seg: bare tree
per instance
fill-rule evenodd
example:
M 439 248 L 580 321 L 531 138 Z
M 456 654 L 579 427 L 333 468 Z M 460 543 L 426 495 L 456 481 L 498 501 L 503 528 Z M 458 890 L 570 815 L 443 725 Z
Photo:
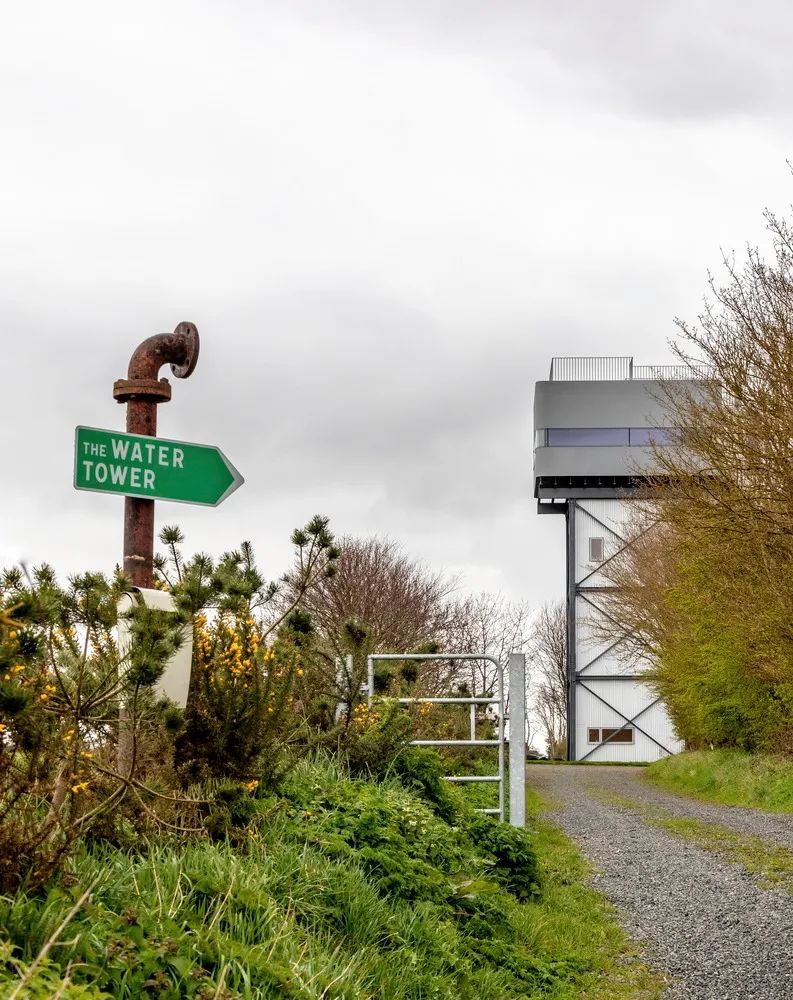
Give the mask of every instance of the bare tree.
M 567 725 L 567 624 L 565 603 L 561 602 L 543 604 L 533 621 L 529 648 L 530 661 L 538 676 L 535 700 L 535 709 L 545 730 L 549 757 L 558 758 L 566 756 Z
M 453 601 L 450 627 L 443 639 L 444 650 L 451 652 L 480 653 L 493 657 L 506 669 L 509 653 L 526 651 L 529 638 L 530 608 L 525 602 L 512 602 L 499 593 L 482 592 Z M 450 681 L 460 690 L 475 695 L 485 694 L 496 695 L 498 690 L 498 669 L 492 662 L 483 659 L 457 663 L 447 676 L 447 691 Z M 511 693 L 507 682 L 505 696 L 505 711 L 508 719 Z M 524 693 L 524 705 L 527 699 L 528 684 Z M 482 711 L 480 719 L 488 714 Z M 526 712 L 527 722 L 530 715 Z
M 366 629 L 371 647 L 380 651 L 407 652 L 440 638 L 447 627 L 449 616 L 448 599 L 454 588 L 454 581 L 439 573 L 433 572 L 407 555 L 396 541 L 380 537 L 358 538 L 346 536 L 337 541 L 341 554 L 335 565 L 334 575 L 321 581 L 302 601 L 302 606 L 310 612 L 317 628 L 343 652 L 338 640 L 346 622 L 354 621 Z
M 451 614 L 449 626 L 443 638 L 444 649 L 450 652 L 482 653 L 491 656 L 505 665 L 510 652 L 526 650 L 530 632 L 529 623 L 531 611 L 525 602 L 511 602 L 499 593 L 480 592 L 457 600 L 450 605 Z M 456 672 L 458 683 L 463 679 L 473 694 L 496 692 L 497 670 L 493 663 L 483 660 L 471 662 Z
M 372 652 L 436 652 L 449 628 L 452 612 L 450 600 L 456 582 L 444 574 L 432 571 L 406 554 L 395 540 L 379 537 L 358 538 L 347 536 L 337 541 L 341 554 L 334 566 L 335 574 L 322 580 L 301 599 L 301 607 L 309 612 L 322 642 L 320 655 L 324 655 L 328 674 L 328 690 L 350 708 L 366 676 L 366 656 Z M 416 666 L 407 661 L 378 667 L 375 679 L 377 689 L 386 690 L 394 673 L 414 681 L 418 678 Z M 346 666 L 347 655 L 353 656 L 353 671 L 349 673 Z M 439 671 L 427 671 L 431 679 Z

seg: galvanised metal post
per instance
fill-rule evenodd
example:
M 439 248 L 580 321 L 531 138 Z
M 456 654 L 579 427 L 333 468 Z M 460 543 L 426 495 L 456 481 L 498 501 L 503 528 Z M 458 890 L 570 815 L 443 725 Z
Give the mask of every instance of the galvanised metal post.
M 194 370 L 199 356 L 199 334 L 194 324 L 182 321 L 171 334 L 155 335 L 142 342 L 132 355 L 129 365 L 127 379 L 116 380 L 113 387 L 113 396 L 118 402 L 127 404 L 126 429 L 128 433 L 155 437 L 157 432 L 157 405 L 171 400 L 171 386 L 167 378 L 157 378 L 163 365 L 170 364 L 173 375 L 178 378 L 187 378 Z M 153 584 L 154 521 L 154 500 L 135 497 L 125 497 L 123 570 L 135 587 L 151 588 Z
M 526 670 L 525 655 L 521 653 L 509 653 L 509 716 L 510 728 L 509 751 L 509 821 L 512 826 L 525 827 L 526 743 L 525 735 L 526 707 Z

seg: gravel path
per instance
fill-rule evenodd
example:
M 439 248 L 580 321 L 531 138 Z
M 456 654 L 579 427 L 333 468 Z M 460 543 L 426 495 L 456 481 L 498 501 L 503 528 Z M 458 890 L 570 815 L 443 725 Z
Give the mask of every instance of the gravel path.
M 589 781 L 594 771 L 605 770 L 606 774 L 593 776 L 596 785 L 610 792 L 652 806 L 659 806 L 671 816 L 696 819 L 704 822 L 715 823 L 740 833 L 756 835 L 771 843 L 780 844 L 793 850 L 793 815 L 768 813 L 755 809 L 712 805 L 664 791 L 643 779 L 644 768 L 595 768 L 577 769 L 588 771 L 584 781 Z
M 793 819 L 747 810 L 701 805 L 652 789 L 641 780 L 641 769 L 562 766 L 529 766 L 529 784 L 557 802 L 551 817 L 576 843 L 598 871 L 593 882 L 619 910 L 629 935 L 645 944 L 650 961 L 672 978 L 666 1000 L 773 1000 L 793 997 L 793 895 L 782 889 L 761 889 L 754 878 L 737 867 L 644 821 L 639 814 L 597 799 L 598 790 L 657 806 L 674 816 L 688 816 L 762 836 L 770 841 L 792 843 Z

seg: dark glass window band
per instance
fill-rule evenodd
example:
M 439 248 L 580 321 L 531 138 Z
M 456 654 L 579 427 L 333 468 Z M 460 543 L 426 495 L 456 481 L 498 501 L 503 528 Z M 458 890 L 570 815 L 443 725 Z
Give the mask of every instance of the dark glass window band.
M 593 428 L 548 428 L 545 432 L 545 444 L 550 447 L 637 447 L 666 446 L 674 443 L 674 429 L 646 427 L 640 428 L 609 428 L 595 427 Z

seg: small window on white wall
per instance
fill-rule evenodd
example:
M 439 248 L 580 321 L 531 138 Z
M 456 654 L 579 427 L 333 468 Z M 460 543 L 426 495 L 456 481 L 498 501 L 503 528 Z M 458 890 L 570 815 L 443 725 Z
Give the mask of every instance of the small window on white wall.
M 615 743 L 634 743 L 634 730 L 630 727 L 624 727 L 619 729 L 615 728 L 602 728 L 602 737 L 604 741 L 608 740 Z
M 602 563 L 604 560 L 604 537 L 589 537 L 589 563 Z

